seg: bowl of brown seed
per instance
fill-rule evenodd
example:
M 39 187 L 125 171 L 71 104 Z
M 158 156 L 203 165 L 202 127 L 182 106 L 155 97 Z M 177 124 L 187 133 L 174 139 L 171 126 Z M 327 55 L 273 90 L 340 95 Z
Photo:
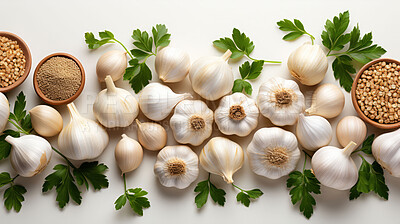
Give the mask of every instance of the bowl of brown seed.
M 351 93 L 353 105 L 358 114 L 364 121 L 373 126 L 382 129 L 392 129 L 400 127 L 400 62 L 396 60 L 387 58 L 380 58 L 372 61 L 364 65 L 357 74 L 354 80 Z
M 75 100 L 81 93 L 85 84 L 85 72 L 83 67 L 79 60 L 70 54 L 64 53 L 54 53 L 43 58 L 36 67 L 33 78 L 34 88 L 37 94 L 45 103 L 53 105 L 65 105 Z
M 15 88 L 24 82 L 29 74 L 31 68 L 32 60 L 30 51 L 28 46 L 23 39 L 15 34 L 8 32 L 4 31 L 0 31 L 0 92 L 7 92 Z

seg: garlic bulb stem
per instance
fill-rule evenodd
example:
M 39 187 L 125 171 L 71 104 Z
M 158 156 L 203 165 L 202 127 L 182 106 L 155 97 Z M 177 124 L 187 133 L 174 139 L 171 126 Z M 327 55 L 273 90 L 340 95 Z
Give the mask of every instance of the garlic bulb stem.
M 117 91 L 117 88 L 116 88 L 114 83 L 111 77 L 112 76 L 107 76 L 105 79 L 105 81 L 107 89 L 108 92 L 112 92 L 113 93 Z
M 351 155 L 353 151 L 357 148 L 357 144 L 355 142 L 351 141 L 343 150 L 344 155 L 349 156 Z
M 72 119 L 70 120 L 75 119 L 80 117 L 80 115 L 75 105 L 76 104 L 70 103 L 72 104 L 68 104 L 67 107 L 68 107 L 71 118 Z
M 232 54 L 232 53 L 229 49 L 223 54 L 222 58 L 224 61 L 228 61 L 228 60 Z

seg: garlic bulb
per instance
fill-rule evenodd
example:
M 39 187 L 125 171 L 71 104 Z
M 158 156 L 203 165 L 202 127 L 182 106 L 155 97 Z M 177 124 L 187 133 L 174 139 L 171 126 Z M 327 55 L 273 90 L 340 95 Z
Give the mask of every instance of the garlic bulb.
M 303 84 L 308 86 L 312 86 L 317 84 L 321 82 L 325 76 L 328 68 L 328 62 L 327 58 L 325 54 L 319 45 L 313 45 L 309 43 L 305 43 L 290 54 L 287 64 L 289 70 L 292 76 L 298 80 Z
M 299 115 L 305 108 L 305 102 L 303 94 L 300 91 L 297 83 L 291 80 L 287 80 L 277 77 L 276 78 L 272 78 L 260 86 L 259 93 L 257 99 L 257 104 L 260 110 L 261 114 L 271 120 L 272 123 L 278 126 L 293 125 L 297 120 Z
M 400 177 L 400 128 L 398 130 L 383 134 L 379 136 L 373 141 L 372 148 L 372 152 L 377 162 L 393 176 Z
M 8 120 L 10 113 L 10 109 L 8 100 L 4 94 L 0 92 L 0 132 L 1 134 L 4 130 L 8 122 Z
M 136 122 L 138 126 L 138 132 L 137 130 L 138 138 L 138 139 L 141 145 L 145 148 L 152 151 L 160 150 L 161 149 L 166 145 L 167 141 L 167 133 L 163 126 L 160 125 L 156 123 L 150 122 L 146 122 L 142 123 L 137 119 L 136 118 Z
M 121 139 L 117 144 L 115 150 L 115 158 L 118 166 L 122 172 L 122 174 L 133 171 L 134 170 L 139 167 L 142 161 L 143 157 L 143 151 L 141 145 L 135 140 L 131 138 L 124 134 L 123 134 Z
M 177 104 L 181 101 L 185 99 L 192 98 L 191 94 L 187 93 L 181 94 L 177 94 L 172 91 L 168 86 L 163 85 L 159 83 L 151 83 L 142 89 L 139 95 L 139 105 L 141 110 L 145 115 L 148 118 L 155 121 L 160 121 L 167 117 L 171 112 L 175 106 Z
M 332 129 L 331 125 L 325 118 L 318 116 L 305 116 L 300 113 L 296 129 L 296 135 L 300 144 L 306 149 L 313 151 L 315 151 L 320 148 L 329 144 L 332 138 Z
M 367 128 L 364 122 L 359 118 L 355 116 L 347 116 L 343 118 L 342 118 L 338 124 L 337 123 L 336 131 L 336 135 L 339 142 L 341 146 L 345 146 L 351 141 L 355 142 L 357 145 L 361 145 L 366 137 L 367 133 Z
M 51 158 L 52 152 L 52 148 L 49 142 L 43 138 L 38 136 L 32 135 L 27 135 L 16 138 L 9 136 L 4 139 L 13 146 L 10 153 L 10 160 L 12 165 L 14 169 L 20 176 L 27 177 L 31 177 L 41 172 L 45 169 Z
M 198 158 L 197 154 L 192 151 L 188 146 L 179 145 L 177 146 L 168 146 L 164 148 L 159 152 L 157 156 L 157 160 L 154 166 L 154 171 L 155 175 L 157 175 L 160 182 L 163 186 L 170 187 L 174 187 L 179 189 L 183 189 L 188 187 L 191 183 L 197 179 L 199 173 L 198 164 Z
M 242 167 L 244 160 L 244 154 L 241 146 L 234 142 L 226 138 L 222 137 L 214 137 L 205 145 L 200 154 L 200 163 L 207 172 L 222 176 L 224 180 L 228 183 L 233 183 L 233 174 Z
M 316 177 L 323 185 L 339 190 L 347 190 L 354 186 L 358 179 L 358 170 L 353 160 L 350 156 L 352 152 L 357 148 L 357 144 L 351 141 L 344 149 L 340 149 L 336 147 L 331 146 L 327 146 L 320 149 L 313 155 L 311 162 L 313 171 Z
M 213 111 L 209 109 L 203 101 L 199 100 L 184 100 L 179 103 L 175 108 L 174 113 L 170 120 L 170 126 L 173 132 L 175 138 L 177 142 L 184 144 L 191 144 L 195 146 L 202 144 L 204 140 L 211 136 L 212 132 L 213 115 Z
M 277 179 L 288 174 L 295 169 L 300 157 L 300 152 L 296 137 L 292 133 L 277 127 L 270 128 L 262 128 L 257 131 L 247 148 L 247 152 L 251 168 L 254 173 L 272 179 Z
M 132 94 L 124 89 L 115 87 L 113 82 L 111 76 L 107 76 L 105 80 L 107 88 L 101 91 L 98 95 L 94 103 L 93 107 L 93 111 L 94 115 L 99 122 L 104 126 L 108 128 L 121 127 L 126 127 L 130 125 L 138 115 L 139 111 L 138 103 Z
M 311 107 L 306 110 L 307 115 L 318 115 L 324 117 L 328 119 L 338 116 L 343 110 L 345 102 L 345 98 L 343 93 L 341 89 L 337 86 L 333 84 L 323 84 L 316 89 L 313 94 L 312 99 L 312 103 Z
M 218 107 L 215 112 L 215 121 L 219 129 L 223 134 L 228 135 L 248 136 L 250 132 L 256 128 L 258 123 L 259 111 L 254 100 L 248 97 L 242 93 L 234 93 L 234 94 L 223 97 L 220 102 Z
M 96 66 L 96 71 L 98 78 L 99 82 L 104 82 L 106 77 L 106 76 L 110 75 L 113 81 L 119 80 L 123 75 L 127 66 L 127 58 L 126 54 L 128 54 L 124 51 L 116 50 L 112 50 L 102 55 L 99 59 Z
M 189 54 L 179 49 L 172 47 L 167 46 L 158 52 L 155 61 L 155 69 L 158 75 L 160 80 L 164 82 L 170 83 L 182 81 L 188 75 L 190 68 L 190 59 Z
M 192 64 L 189 74 L 190 81 L 191 81 L 193 90 L 198 94 L 205 99 L 212 101 L 216 100 L 229 93 L 233 87 L 234 79 L 233 75 L 232 70 L 227 61 L 233 53 L 228 49 L 222 57 L 217 57 L 213 56 L 209 57 L 204 57 L 197 60 Z
M 63 120 L 61 115 L 57 110 L 52 107 L 45 105 L 38 105 L 29 111 L 31 119 L 32 126 L 35 131 L 36 132 L 40 135 L 44 137 L 51 137 L 56 135 L 61 132 L 61 131 L 63 127 Z
M 73 102 L 67 105 L 69 110 L 71 118 L 70 123 L 63 128 L 58 137 L 58 144 L 60 152 L 64 154 L 67 157 L 74 160 L 80 160 L 93 159 L 99 156 L 104 150 L 107 146 L 109 142 L 109 137 L 105 129 L 100 125 L 94 121 L 83 117 L 82 118 Z

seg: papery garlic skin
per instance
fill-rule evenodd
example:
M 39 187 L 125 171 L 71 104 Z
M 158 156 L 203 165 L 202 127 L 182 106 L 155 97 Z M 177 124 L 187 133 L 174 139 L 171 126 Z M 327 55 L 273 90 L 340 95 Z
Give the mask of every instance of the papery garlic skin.
M 202 144 L 204 140 L 211 136 L 212 132 L 213 116 L 213 111 L 209 109 L 207 105 L 203 101 L 199 100 L 184 100 L 179 103 L 175 108 L 174 113 L 170 120 L 170 126 L 173 132 L 176 141 L 182 144 L 191 144 L 195 146 Z
M 240 145 L 226 138 L 222 137 L 214 137 L 207 143 L 201 151 L 199 158 L 201 166 L 208 172 L 214 174 L 222 176 L 225 181 L 230 184 L 233 183 L 233 174 L 241 168 L 243 164 L 244 160 L 244 153 Z
M 376 138 L 373 142 L 372 147 L 372 151 L 373 155 L 378 163 L 394 177 L 400 177 L 400 129 L 387 133 L 382 134 Z
M 155 61 L 155 69 L 158 75 L 160 80 L 167 83 L 172 83 L 182 81 L 188 75 L 190 68 L 190 57 L 188 53 L 179 49 L 173 47 L 167 46 L 162 49 L 157 53 Z
M 127 67 L 127 56 L 125 51 L 116 50 L 112 50 L 108 52 L 107 52 L 100 57 L 97 63 L 96 67 L 96 71 L 98 78 L 99 82 L 104 82 L 106 77 L 106 76 L 110 75 L 113 81 L 117 81 L 118 80 L 122 77 L 125 72 L 125 70 Z
M 257 104 L 262 115 L 270 119 L 272 123 L 278 126 L 292 125 L 296 123 L 299 113 L 303 112 L 305 108 L 305 104 L 304 95 L 300 91 L 299 87 L 296 82 L 290 80 L 286 80 L 282 78 L 276 77 L 277 78 L 272 78 L 260 86 L 259 93 L 257 99 Z
M 251 168 L 254 173 L 272 179 L 276 179 L 287 175 L 295 169 L 300 157 L 300 152 L 296 137 L 292 133 L 277 127 L 270 128 L 262 128 L 257 131 L 247 148 L 247 152 Z
M 340 149 L 336 147 L 331 146 L 327 146 L 320 149 L 313 155 L 311 162 L 313 171 L 316 177 L 323 185 L 339 190 L 347 190 L 354 186 L 357 182 L 358 178 L 358 170 L 352 158 L 351 157 L 351 153 L 355 150 L 357 146 L 355 142 L 350 142 L 344 149 Z
M 130 172 L 138 168 L 142 161 L 143 157 L 143 150 L 140 144 L 135 140 L 129 137 L 125 134 L 123 134 L 121 139 L 117 144 L 115 150 L 115 158 L 118 166 L 123 174 L 129 172 Z
M 336 135 L 339 142 L 341 146 L 345 147 L 348 143 L 352 141 L 356 143 L 357 145 L 361 145 L 365 139 L 367 134 L 367 128 L 364 122 L 359 118 L 355 116 L 347 116 L 343 118 L 342 118 L 337 125 L 336 130 Z
M 343 110 L 345 102 L 345 98 L 343 93 L 341 89 L 337 86 L 333 84 L 328 83 L 320 86 L 314 91 L 312 98 L 312 103 L 311 107 L 306 110 L 306 114 L 311 115 L 318 115 L 328 119 L 333 118 L 339 115 Z
M 10 116 L 10 111 L 9 102 L 7 98 L 4 94 L 0 92 L 0 132 L 1 134 L 4 130 L 8 122 L 9 114 Z
M 191 94 L 187 93 L 181 94 L 177 94 L 172 91 L 168 86 L 163 85 L 159 83 L 151 83 L 145 86 L 139 94 L 139 105 L 141 110 L 145 115 L 148 118 L 155 121 L 159 121 L 165 119 L 171 112 L 177 103 L 178 104 L 181 100 L 192 98 Z
M 315 151 L 320 148 L 327 145 L 331 142 L 332 136 L 332 128 L 330 123 L 324 118 L 320 116 L 305 116 L 300 113 L 296 129 L 296 135 L 300 144 L 306 149 L 311 151 Z
M 179 189 L 183 189 L 188 187 L 191 183 L 197 179 L 199 173 L 198 164 L 198 158 L 197 154 L 192 151 L 188 146 L 179 145 L 175 146 L 166 146 L 159 152 L 157 156 L 157 160 L 154 166 L 154 172 L 157 177 L 162 185 L 168 187 L 174 187 Z
M 101 91 L 98 95 L 93 105 L 93 111 L 94 115 L 99 122 L 104 126 L 108 128 L 121 127 L 126 127 L 133 123 L 139 112 L 139 107 L 137 102 L 134 96 L 129 92 L 121 88 L 116 88 L 112 80 L 111 76 L 107 76 L 105 80 L 107 88 Z
M 167 133 L 163 126 L 159 124 L 151 122 L 145 122 L 141 123 L 137 118 L 136 121 L 138 128 L 137 135 L 138 133 L 138 139 L 141 145 L 145 148 L 152 151 L 156 151 L 161 149 L 166 145 L 167 141 Z
M 31 109 L 29 112 L 33 129 L 40 135 L 44 137 L 52 137 L 60 133 L 63 127 L 63 120 L 61 115 L 57 110 L 52 107 L 45 105 L 38 105 Z
M 191 81 L 193 90 L 202 97 L 207 100 L 213 101 L 218 99 L 227 94 L 231 91 L 234 83 L 234 77 L 231 68 L 227 62 L 230 57 L 232 52 L 228 49 L 222 57 L 209 56 L 211 57 L 203 57 L 195 61 L 192 65 L 189 74 L 190 81 Z
M 256 128 L 258 123 L 259 111 L 254 100 L 248 97 L 242 93 L 236 93 L 223 97 L 220 102 L 218 107 L 215 111 L 215 121 L 219 129 L 223 134 L 228 135 L 237 135 L 242 137 L 250 134 L 250 132 Z
M 93 159 L 99 156 L 104 150 L 107 146 L 109 142 L 109 138 L 108 134 L 104 128 L 96 122 L 92 120 L 82 117 L 75 106 L 73 102 L 67 105 L 69 110 L 71 118 L 69 124 L 64 127 L 60 133 L 58 137 L 58 141 L 59 151 L 63 154 L 68 158 L 75 160 L 80 160 Z
M 14 169 L 20 176 L 27 177 L 31 177 L 41 172 L 45 169 L 51 158 L 52 152 L 52 148 L 49 142 L 45 139 L 41 137 L 34 135 L 27 135 L 16 138 L 9 136 L 6 137 L 5 140 L 12 145 L 10 156 L 10 161 Z
M 325 54 L 319 45 L 312 45 L 310 42 L 305 43 L 290 54 L 287 64 L 289 70 L 292 76 L 298 80 L 303 84 L 308 86 L 312 86 L 317 84 L 321 82 L 324 78 L 328 68 L 328 62 L 327 58 Z

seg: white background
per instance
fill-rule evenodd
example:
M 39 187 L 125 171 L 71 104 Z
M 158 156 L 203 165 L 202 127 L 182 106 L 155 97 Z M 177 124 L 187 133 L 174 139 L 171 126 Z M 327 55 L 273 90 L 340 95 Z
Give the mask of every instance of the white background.
M 282 65 L 266 65 L 261 76 L 253 84 L 253 99 L 257 95 L 259 84 L 271 77 L 277 76 L 291 78 L 285 64 L 290 52 L 310 38 L 303 37 L 291 43 L 281 40 L 284 33 L 277 28 L 276 22 L 282 19 L 300 19 L 308 32 L 316 36 L 318 45 L 325 20 L 350 9 L 351 27 L 359 23 L 362 34 L 373 30 L 373 40 L 387 50 L 385 57 L 398 59 L 400 50 L 398 42 L 398 15 L 399 3 L 395 1 L 290 1 L 251 1 L 235 0 L 213 1 L 209 0 L 195 1 L 164 0 L 152 1 L 101 1 L 56 1 L 2 0 L 0 29 L 19 34 L 29 44 L 33 58 L 33 64 L 30 75 L 20 87 L 6 94 L 12 103 L 22 89 L 27 95 L 27 109 L 42 103 L 34 91 L 32 81 L 33 71 L 40 60 L 51 53 L 66 52 L 76 56 L 83 64 L 87 74 L 86 86 L 81 95 L 75 102 L 82 115 L 93 119 L 92 105 L 97 94 L 103 87 L 98 83 L 95 71 L 96 60 L 104 53 L 112 49 L 121 49 L 116 45 L 107 45 L 95 51 L 89 51 L 84 41 L 84 33 L 88 31 L 96 32 L 108 29 L 129 48 L 132 48 L 130 35 L 135 28 L 150 31 L 151 27 L 158 23 L 166 24 L 171 34 L 171 45 L 187 50 L 193 60 L 206 55 L 223 55 L 211 45 L 213 40 L 230 35 L 234 27 L 246 33 L 254 42 L 256 46 L 252 56 L 258 58 L 283 61 Z M 0 223 L 115 223 L 243 223 L 371 223 L 375 222 L 396 223 L 400 198 L 400 180 L 385 174 L 390 191 L 390 201 L 385 201 L 372 194 L 363 196 L 355 201 L 348 201 L 348 191 L 339 191 L 323 187 L 321 195 L 316 196 L 317 206 L 311 219 L 307 221 L 299 211 L 297 206 L 292 206 L 286 185 L 287 176 L 277 180 L 270 180 L 256 175 L 249 170 L 247 158 L 244 167 L 234 175 L 235 183 L 247 189 L 258 188 L 263 189 L 264 195 L 247 208 L 236 202 L 237 190 L 224 183 L 220 177 L 213 175 L 212 179 L 216 185 L 225 189 L 227 202 L 224 208 L 210 201 L 199 211 L 194 204 L 194 188 L 197 182 L 206 178 L 206 172 L 202 169 L 197 181 L 184 190 L 166 188 L 160 185 L 152 170 L 157 153 L 145 151 L 143 162 L 137 170 L 127 175 L 128 187 L 142 187 L 148 191 L 152 207 L 145 210 L 143 217 L 135 216 L 128 206 L 119 211 L 115 211 L 113 203 L 123 191 L 123 182 L 114 159 L 114 147 L 123 132 L 136 139 L 136 125 L 123 130 L 109 130 L 111 140 L 108 147 L 98 160 L 110 166 L 107 174 L 110 184 L 109 188 L 97 192 L 84 190 L 82 204 L 78 206 L 72 202 L 60 210 L 55 200 L 55 190 L 42 195 L 41 189 L 44 179 L 51 172 L 54 165 L 63 161 L 55 154 L 47 169 L 42 173 L 32 178 L 18 178 L 17 183 L 23 184 L 28 190 L 20 213 L 8 212 L 0 205 Z M 330 120 L 334 129 L 342 116 L 355 114 L 349 94 L 345 93 L 346 103 L 344 112 L 338 117 Z M 192 91 L 187 79 L 180 83 L 169 85 L 177 92 Z M 247 138 L 229 137 L 245 149 L 252 137 L 254 131 Z M 8 160 L 0 161 L 0 171 L 13 172 Z M 230 61 L 235 76 L 239 77 L 237 68 L 246 58 L 236 61 Z M 65 125 L 70 119 L 65 106 L 58 106 L 58 110 L 62 113 Z M 324 82 L 336 83 L 330 65 Z M 302 88 L 308 104 L 313 88 Z M 259 127 L 272 126 L 266 118 L 260 117 Z M 169 130 L 168 146 L 176 144 Z M 116 84 L 133 92 L 123 80 Z M 154 72 L 154 57 L 147 60 L 150 67 Z M 368 133 L 382 133 L 369 126 Z M 330 145 L 338 146 L 335 135 Z M 198 153 L 204 144 L 193 149 Z M 356 163 L 360 164 L 360 158 L 354 156 Z M 215 131 L 213 136 L 220 136 L 221 132 Z M 167 128 L 168 117 L 162 124 Z M 145 117 L 141 113 L 139 117 L 143 122 Z M 56 146 L 56 137 L 50 141 Z M 304 163 L 300 159 L 298 170 Z M 158 81 L 154 73 L 153 80 Z

